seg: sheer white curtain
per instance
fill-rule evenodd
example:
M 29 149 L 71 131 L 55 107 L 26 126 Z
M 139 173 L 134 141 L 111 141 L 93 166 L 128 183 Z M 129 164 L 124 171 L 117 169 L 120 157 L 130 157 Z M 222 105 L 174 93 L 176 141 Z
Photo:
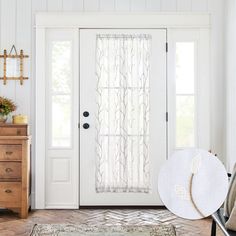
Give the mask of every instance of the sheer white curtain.
M 104 35 L 97 35 L 96 44 L 96 68 L 97 88 L 96 86 L 97 98 L 96 129 L 96 155 L 97 159 L 96 168 L 96 192 L 150 192 L 149 148 L 149 86 L 150 64 L 150 58 L 151 36 L 146 34 L 138 35 L 120 35 L 106 34 Z

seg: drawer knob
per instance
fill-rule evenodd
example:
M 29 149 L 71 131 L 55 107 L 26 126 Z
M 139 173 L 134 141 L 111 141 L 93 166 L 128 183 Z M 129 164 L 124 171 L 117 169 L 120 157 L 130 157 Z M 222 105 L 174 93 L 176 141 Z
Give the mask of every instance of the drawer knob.
M 9 189 L 6 189 L 5 192 L 7 193 L 11 193 L 13 191 Z
M 6 151 L 6 155 L 10 155 L 14 153 L 11 151 Z
M 8 173 L 14 171 L 10 168 L 6 168 L 5 171 Z
M 21 134 L 21 130 L 17 129 L 17 135 L 20 135 Z

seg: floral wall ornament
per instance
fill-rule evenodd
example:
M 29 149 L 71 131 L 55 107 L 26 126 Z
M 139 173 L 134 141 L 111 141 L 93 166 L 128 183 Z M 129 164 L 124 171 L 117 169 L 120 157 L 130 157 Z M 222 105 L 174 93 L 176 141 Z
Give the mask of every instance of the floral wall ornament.
M 11 49 L 9 54 L 7 54 L 7 50 L 5 49 L 3 55 L 0 55 L 0 58 L 2 58 L 4 59 L 3 66 L 3 77 L 0 77 L 0 80 L 3 80 L 3 84 L 6 85 L 6 81 L 9 80 L 20 80 L 20 84 L 23 85 L 23 80 L 25 80 L 29 78 L 24 76 L 24 72 L 23 59 L 29 57 L 28 55 L 24 55 L 23 50 L 20 50 L 20 54 L 18 54 L 15 46 L 13 45 Z

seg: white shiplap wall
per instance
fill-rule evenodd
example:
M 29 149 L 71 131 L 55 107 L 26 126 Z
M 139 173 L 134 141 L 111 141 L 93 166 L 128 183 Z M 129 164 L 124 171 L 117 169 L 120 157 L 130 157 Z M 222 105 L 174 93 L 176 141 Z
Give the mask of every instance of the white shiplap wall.
M 236 69 L 235 64 L 236 46 L 235 42 L 236 42 L 236 0 L 227 0 L 227 4 L 226 31 L 226 60 L 227 64 L 226 66 L 227 94 L 227 145 L 226 151 L 227 149 L 228 170 L 232 171 L 234 166 L 236 162 L 236 147 L 235 143 L 236 137 L 236 108 L 235 104 L 236 98 Z
M 212 70 L 212 89 L 211 93 L 212 99 L 212 118 L 211 122 L 212 150 L 217 153 L 222 160 L 224 160 L 225 150 L 225 133 L 224 116 L 225 112 L 224 69 L 223 71 L 224 57 L 224 0 L 0 0 L 0 49 L 2 54 L 4 48 L 9 50 L 14 43 L 18 49 L 24 49 L 25 53 L 30 55 L 26 69 L 30 80 L 25 82 L 21 87 L 18 82 L 8 82 L 6 87 L 0 83 L 0 94 L 12 98 L 18 105 L 17 113 L 23 113 L 29 115 L 31 124 L 34 128 L 34 121 L 35 108 L 34 103 L 35 85 L 34 81 L 35 61 L 35 46 L 34 17 L 36 12 L 49 11 L 76 11 L 80 12 L 85 11 L 95 11 L 134 12 L 149 12 L 147 11 L 158 12 L 209 12 L 212 16 L 212 52 L 211 56 Z M 32 129 L 32 133 L 34 136 L 34 129 Z

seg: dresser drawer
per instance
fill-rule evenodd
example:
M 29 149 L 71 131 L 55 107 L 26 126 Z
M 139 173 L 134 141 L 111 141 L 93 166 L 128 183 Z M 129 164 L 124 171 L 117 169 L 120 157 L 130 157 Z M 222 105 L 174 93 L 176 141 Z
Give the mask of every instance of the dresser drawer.
M 0 136 L 27 136 L 28 134 L 28 130 L 27 126 L 22 126 L 21 124 L 21 126 L 5 127 L 1 127 L 0 132 Z
M 7 206 L 11 205 L 9 206 L 15 207 L 20 206 L 21 200 L 21 183 L 15 182 L 0 182 L 0 206 L 3 206 L 4 203 Z
M 20 145 L 0 145 L 0 161 L 3 160 L 20 160 L 22 159 L 21 155 L 22 157 L 22 146 Z
M 21 178 L 21 162 L 0 162 L 0 181 L 8 179 L 15 179 L 20 180 Z

